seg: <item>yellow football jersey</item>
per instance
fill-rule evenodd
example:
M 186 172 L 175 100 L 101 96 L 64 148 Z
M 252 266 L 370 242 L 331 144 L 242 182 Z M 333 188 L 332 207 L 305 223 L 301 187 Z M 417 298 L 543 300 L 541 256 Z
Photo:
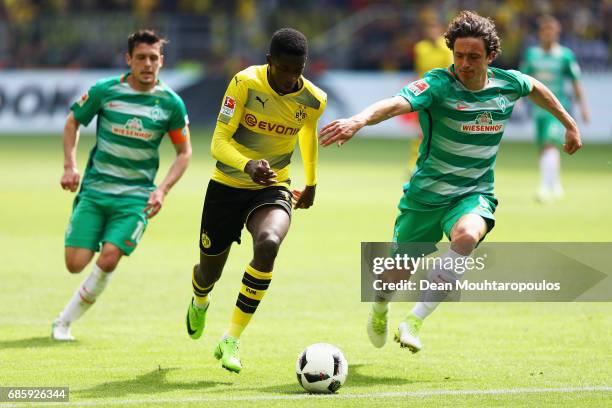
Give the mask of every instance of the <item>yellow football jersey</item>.
M 415 70 L 419 78 L 422 78 L 425 73 L 435 68 L 445 68 L 449 66 L 453 63 L 453 58 L 452 51 L 447 46 L 444 37 L 440 37 L 434 42 L 427 40 L 421 40 L 416 44 L 414 49 L 415 53 L 414 57 L 415 61 Z
M 316 170 L 318 150 L 317 123 L 326 106 L 327 94 L 302 76 L 299 81 L 302 85 L 298 91 L 281 96 L 270 87 L 267 77 L 268 65 L 250 66 L 233 77 L 224 96 L 213 137 L 211 149 L 213 157 L 218 161 L 212 179 L 223 184 L 239 188 L 256 189 L 265 187 L 253 182 L 248 174 L 244 173 L 244 168 L 249 160 L 266 159 L 277 174 L 278 185 L 289 185 L 289 165 L 298 138 L 308 185 L 316 185 Z

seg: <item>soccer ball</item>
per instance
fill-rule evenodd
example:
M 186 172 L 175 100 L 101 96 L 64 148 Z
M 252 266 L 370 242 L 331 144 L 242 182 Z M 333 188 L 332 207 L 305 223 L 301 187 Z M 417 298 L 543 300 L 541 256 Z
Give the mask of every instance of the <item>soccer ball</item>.
M 296 364 L 296 372 L 298 381 L 307 392 L 314 393 L 335 393 L 344 383 L 348 374 L 348 364 L 341 350 L 331 344 L 323 343 L 318 343 L 309 346 L 299 355 Z

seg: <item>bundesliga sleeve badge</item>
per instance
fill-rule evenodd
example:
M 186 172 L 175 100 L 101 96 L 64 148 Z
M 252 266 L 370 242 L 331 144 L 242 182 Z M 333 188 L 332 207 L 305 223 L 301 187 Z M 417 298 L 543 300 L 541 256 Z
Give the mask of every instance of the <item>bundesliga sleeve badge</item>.
M 81 97 L 77 102 L 77 104 L 81 107 L 86 103 L 89 97 L 89 95 L 87 91 L 86 93 L 81 96 Z
M 221 112 L 224 115 L 231 117 L 234 115 L 236 101 L 230 96 L 226 96 L 222 107 Z
M 222 105 L 218 120 L 223 123 L 228 124 L 233 116 L 235 111 L 236 102 L 235 99 L 230 96 L 226 96 Z
M 408 89 L 416 96 L 418 96 L 422 93 L 429 88 L 429 86 L 427 82 L 423 80 L 418 80 L 413 82 L 408 85 Z

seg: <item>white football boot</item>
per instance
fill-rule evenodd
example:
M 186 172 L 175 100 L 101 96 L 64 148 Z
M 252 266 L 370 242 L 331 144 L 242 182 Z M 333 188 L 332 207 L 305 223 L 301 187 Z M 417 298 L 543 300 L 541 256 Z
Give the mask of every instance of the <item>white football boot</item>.
M 423 322 L 424 321 L 411 314 L 403 322 L 399 324 L 398 329 L 395 335 L 395 341 L 399 343 L 401 348 L 408 348 L 413 353 L 420 351 L 423 347 L 419 337 L 419 331 Z
M 52 327 L 52 331 L 51 336 L 53 340 L 60 341 L 74 341 L 75 339 L 70 332 L 70 324 L 62 321 L 58 318 L 53 322 Z

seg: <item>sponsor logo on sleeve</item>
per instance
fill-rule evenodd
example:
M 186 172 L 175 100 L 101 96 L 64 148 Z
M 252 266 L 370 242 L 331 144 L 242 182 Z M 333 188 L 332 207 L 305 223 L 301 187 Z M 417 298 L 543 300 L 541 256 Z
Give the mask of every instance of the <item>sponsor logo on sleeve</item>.
M 88 92 L 87 92 L 81 96 L 81 97 L 77 102 L 77 104 L 81 107 L 85 104 L 89 97 Z
M 228 124 L 230 120 L 233 116 L 235 111 L 236 102 L 234 98 L 230 96 L 226 96 L 223 102 L 218 120 L 223 123 Z
M 429 88 L 429 86 L 427 82 L 423 80 L 418 80 L 413 82 L 408 85 L 408 89 L 416 96 L 418 96 L 422 93 Z
M 221 110 L 221 114 L 231 117 L 233 117 L 235 109 L 236 102 L 235 99 L 230 96 L 226 96 Z

